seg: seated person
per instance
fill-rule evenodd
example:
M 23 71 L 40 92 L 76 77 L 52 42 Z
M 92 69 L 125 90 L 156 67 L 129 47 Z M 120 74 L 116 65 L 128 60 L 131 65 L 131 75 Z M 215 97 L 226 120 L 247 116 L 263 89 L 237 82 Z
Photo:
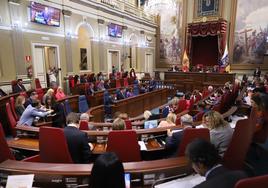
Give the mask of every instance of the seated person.
M 203 118 L 203 122 L 204 126 L 208 128 L 210 131 L 210 139 L 211 143 L 215 145 L 216 149 L 219 151 L 219 155 L 222 157 L 227 149 L 232 138 L 233 132 L 233 130 L 228 123 L 228 122 L 225 121 L 220 113 L 216 111 L 211 110 L 204 114 Z
M 106 89 L 110 89 L 111 88 L 110 84 L 111 82 L 112 81 L 108 80 L 106 82 L 105 80 L 104 87 Z
M 98 91 L 102 91 L 105 90 L 104 84 L 104 80 L 100 80 L 98 84 L 97 85 L 97 89 Z
M 45 100 L 45 102 L 44 104 L 46 109 L 51 110 L 53 110 L 52 119 L 53 128 L 54 127 L 58 127 L 62 128 L 65 127 L 65 118 L 63 110 L 59 104 L 55 101 L 54 97 L 48 95 Z
M 184 99 L 186 100 L 186 108 L 187 110 L 190 109 L 191 105 L 191 94 L 192 93 L 188 92 L 184 95 Z
M 116 92 L 116 99 L 119 100 L 125 99 L 125 97 L 121 90 L 117 89 Z
M 30 95 L 30 97 L 25 101 L 24 105 L 25 109 L 28 105 L 34 103 L 32 102 L 38 100 L 38 96 L 37 92 L 33 91 Z
M 197 120 L 197 116 L 198 118 L 199 114 L 202 114 L 202 116 L 207 112 L 210 110 L 211 105 L 209 105 L 202 101 L 200 101 L 199 103 L 198 101 L 197 108 L 198 112 L 197 114 L 193 116 L 194 121 L 200 121 L 203 119 Z
M 171 112 L 177 114 L 178 108 L 179 98 L 175 97 L 173 99 L 168 102 L 168 106 L 165 106 L 162 111 L 162 117 L 167 117 L 167 115 Z
M 20 95 L 20 96 L 17 97 L 15 103 L 15 111 L 18 117 L 20 118 L 23 113 L 25 110 L 24 104 L 25 102 L 25 97 Z
M 221 158 L 220 157 L 217 150 L 214 145 L 204 140 L 200 139 L 196 139 L 186 147 L 186 154 L 187 158 L 191 161 L 193 169 L 202 176 L 205 176 L 206 180 L 198 185 L 194 186 L 194 188 L 208 188 L 212 187 L 223 188 L 234 188 L 237 181 L 247 177 L 246 173 L 242 171 L 230 171 L 223 167 L 220 163 Z
M 120 118 L 117 118 L 113 121 L 112 130 L 125 130 L 126 127 L 125 122 L 124 120 Z
M 46 97 L 48 96 L 52 98 L 52 96 L 54 100 L 54 90 L 50 88 L 51 89 L 48 89 L 46 93 L 43 97 L 42 100 L 42 104 L 45 104 Z
M 89 87 L 87 91 L 86 95 L 94 96 L 95 91 L 94 88 L 94 84 L 93 83 L 89 83 Z
M 251 116 L 253 116 L 252 119 L 256 119 L 256 122 L 253 139 L 253 142 L 259 143 L 263 143 L 267 140 L 268 128 L 267 116 L 268 106 L 268 95 L 263 93 L 254 93 L 251 99 L 252 108 L 252 112 Z
M 179 147 L 179 145 L 183 136 L 183 130 L 181 131 L 175 132 L 173 133 L 169 130 L 167 130 L 167 135 L 165 148 L 166 148 L 168 155 L 173 157 L 177 156 L 178 151 Z M 181 126 L 184 128 L 182 129 L 190 128 L 192 127 L 193 121 L 193 117 L 188 114 L 184 114 L 186 115 L 181 116 Z
M 53 110 L 47 111 L 47 112 L 40 109 L 41 107 L 40 101 L 36 100 L 37 101 L 33 101 L 32 104 L 28 105 L 24 112 L 22 114 L 19 121 L 18 120 L 18 125 L 21 125 L 32 126 L 33 123 L 36 117 L 38 118 L 42 117 L 46 117 L 49 114 L 53 112 Z
M 66 96 L 62 88 L 60 87 L 58 87 L 56 93 L 55 98 L 56 96 L 56 100 L 60 100 L 66 98 Z
M 132 97 L 134 96 L 133 91 L 133 89 L 131 88 L 127 88 L 126 90 L 126 94 L 125 94 L 127 98 Z
M 167 117 L 166 120 L 162 120 L 158 126 L 159 127 L 164 127 L 175 126 L 176 124 L 175 125 L 176 121 L 176 114 L 175 114 L 171 112 L 170 112 Z
M 6 96 L 7 95 L 0 87 L 0 97 Z
M 26 89 L 23 84 L 22 79 L 18 79 L 17 82 L 17 83 L 13 88 L 13 93 L 18 93 L 26 91 Z
M 152 90 L 156 89 L 157 84 L 155 80 L 153 79 L 155 78 L 152 78 L 149 83 L 149 91 L 154 91 Z
M 122 163 L 119 159 L 115 153 L 104 153 L 99 156 L 94 163 L 94 164 L 92 168 L 90 179 L 89 188 L 125 188 L 124 169 Z
M 91 153 L 90 147 L 88 143 L 89 142 L 88 138 L 87 133 L 83 132 L 79 130 L 79 115 L 76 113 L 70 112 L 66 118 L 66 121 L 67 125 L 64 129 L 64 133 L 67 143 L 70 154 L 72 159 L 74 163 L 83 163 L 81 164 L 90 163 Z
M 89 130 L 96 130 L 96 128 L 92 125 L 89 123 L 89 119 L 90 119 L 88 114 L 86 113 L 82 113 L 80 116 L 80 121 L 84 121 L 88 122 L 88 126 Z
M 201 101 L 202 96 L 202 92 L 201 94 L 199 90 L 194 90 L 192 93 L 191 98 L 193 98 L 194 102 L 194 103 L 199 101 L 200 99 Z

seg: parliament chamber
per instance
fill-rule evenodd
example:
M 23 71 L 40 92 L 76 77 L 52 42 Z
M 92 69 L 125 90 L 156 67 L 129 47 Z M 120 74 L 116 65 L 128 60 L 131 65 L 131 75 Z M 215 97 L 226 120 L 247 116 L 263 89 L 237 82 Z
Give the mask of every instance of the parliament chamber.
M 268 2 L 248 0 L 45 0 L 0 0 L 0 77 L 0 187 L 45 187 L 138 188 L 200 187 L 268 188 L 268 183 L 268 60 L 268 19 L 266 15 L 268 8 Z

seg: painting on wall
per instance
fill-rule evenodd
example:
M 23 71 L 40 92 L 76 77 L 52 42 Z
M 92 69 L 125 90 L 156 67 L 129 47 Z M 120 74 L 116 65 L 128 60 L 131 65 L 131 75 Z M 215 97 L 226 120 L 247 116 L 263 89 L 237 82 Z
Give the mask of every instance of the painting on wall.
M 215 17 L 219 17 L 221 12 L 220 11 L 221 0 L 195 0 L 195 6 L 197 7 L 195 13 L 195 17 L 197 18 L 204 17 L 208 17 L 212 16 Z
M 160 53 L 160 62 L 162 66 L 166 66 L 174 64 L 181 64 L 182 49 L 183 35 L 182 28 L 183 6 L 183 0 L 163 0 L 159 3 L 161 1 L 150 0 L 145 3 L 145 10 L 151 14 L 158 15 L 160 20 L 160 47 L 159 45 Z
M 87 70 L 88 69 L 87 58 L 87 49 L 85 48 L 80 48 L 80 70 Z
M 233 64 L 259 64 L 263 63 L 264 56 L 267 52 L 268 48 L 268 19 L 267 15 L 268 9 L 268 0 L 257 0 L 259 1 L 251 0 L 237 0 L 237 11 L 235 21 L 236 21 L 234 37 L 233 58 Z

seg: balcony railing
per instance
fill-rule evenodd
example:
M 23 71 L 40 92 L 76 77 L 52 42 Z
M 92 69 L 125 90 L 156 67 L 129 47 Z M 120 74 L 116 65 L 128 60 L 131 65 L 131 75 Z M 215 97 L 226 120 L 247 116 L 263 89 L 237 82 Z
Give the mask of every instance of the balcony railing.
M 141 8 L 134 5 L 130 3 L 126 2 L 122 0 L 90 0 L 93 2 L 97 2 L 104 5 L 108 6 L 113 9 L 122 11 L 123 12 L 131 14 L 141 19 L 143 19 L 151 22 L 156 23 L 156 21 L 155 16 L 146 14 Z

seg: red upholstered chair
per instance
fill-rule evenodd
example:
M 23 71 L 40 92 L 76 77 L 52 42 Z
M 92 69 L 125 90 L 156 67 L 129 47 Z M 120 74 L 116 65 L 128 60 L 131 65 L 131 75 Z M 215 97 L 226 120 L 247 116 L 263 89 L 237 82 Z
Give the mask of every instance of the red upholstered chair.
M 121 86 L 121 84 L 120 79 L 117 79 L 116 82 L 116 88 L 120 88 Z
M 17 80 L 12 80 L 11 82 L 12 90 L 13 94 L 14 92 L 14 88 L 17 84 Z
M 8 159 L 14 160 L 15 159 L 9 148 L 7 143 L 5 137 L 4 131 L 2 127 L 2 125 L 0 122 L 0 163 Z
M 128 77 L 124 78 L 124 87 L 128 87 L 129 83 L 128 85 L 128 78 L 126 78 Z
M 267 188 L 268 186 L 268 175 L 262 175 L 264 176 L 259 176 L 255 177 L 247 178 L 240 180 L 236 183 L 235 188 Z
M 69 87 L 72 88 L 73 88 L 75 84 L 74 79 L 74 77 L 70 75 L 68 78 L 69 83 Z
M 121 79 L 122 77 L 122 76 L 121 72 L 117 72 L 116 75 L 117 79 Z
M 212 109 L 213 110 L 219 112 L 220 112 L 221 105 L 219 104 L 217 104 L 213 106 Z
M 73 163 L 71 156 L 69 152 L 65 136 L 64 135 L 63 129 L 50 127 L 40 127 L 39 136 L 39 140 L 40 158 L 40 162 L 51 163 Z
M 11 109 L 11 110 L 16 121 L 20 120 L 19 119 L 19 118 L 16 113 L 15 108 L 15 102 L 14 97 L 10 97 L 9 100 L 10 105 Z
M 205 113 L 206 112 L 202 111 L 200 112 L 199 112 L 195 115 L 194 120 L 195 121 L 202 121 L 203 116 Z
M 89 130 L 88 123 L 87 121 L 83 120 L 82 119 L 79 123 L 80 127 L 78 128 L 81 130 Z
M 43 100 L 44 92 L 42 88 L 39 88 L 35 90 L 38 96 L 38 100 L 42 101 Z
M 252 127 L 249 119 L 243 119 L 245 120 L 241 120 L 237 121 L 232 138 L 232 139 L 227 149 L 224 154 L 223 159 L 223 165 L 227 168 L 231 170 L 242 170 L 244 165 L 244 163 L 252 138 Z
M 209 94 L 208 90 L 203 90 L 202 95 L 202 97 L 203 99 L 209 95 Z
M 41 88 L 42 88 L 40 82 L 39 78 L 35 78 L 35 83 L 36 89 Z
M 186 110 L 187 106 L 187 103 L 185 99 L 180 99 L 178 105 L 178 113 L 182 112 L 182 111 Z
M 126 130 L 131 130 L 132 128 L 132 124 L 130 120 L 125 120 Z
M 122 162 L 128 162 L 141 161 L 140 145 L 139 147 L 136 131 L 132 130 L 124 130 L 122 131 L 110 131 L 108 135 L 107 150 L 109 152 L 115 152 L 119 158 Z
M 192 142 L 194 140 L 198 138 L 203 139 L 207 141 L 210 141 L 210 137 L 209 130 L 206 128 L 188 128 L 184 130 L 183 135 L 181 142 L 178 147 L 179 147 L 178 152 L 178 156 L 184 156 L 185 154 L 185 150 L 188 144 Z
M 12 133 L 12 136 L 15 137 L 16 137 L 17 133 L 16 134 L 16 129 L 15 129 L 17 122 L 15 119 L 11 110 L 10 104 L 8 103 L 6 103 L 6 109 L 7 117 L 9 124 L 10 129 Z

